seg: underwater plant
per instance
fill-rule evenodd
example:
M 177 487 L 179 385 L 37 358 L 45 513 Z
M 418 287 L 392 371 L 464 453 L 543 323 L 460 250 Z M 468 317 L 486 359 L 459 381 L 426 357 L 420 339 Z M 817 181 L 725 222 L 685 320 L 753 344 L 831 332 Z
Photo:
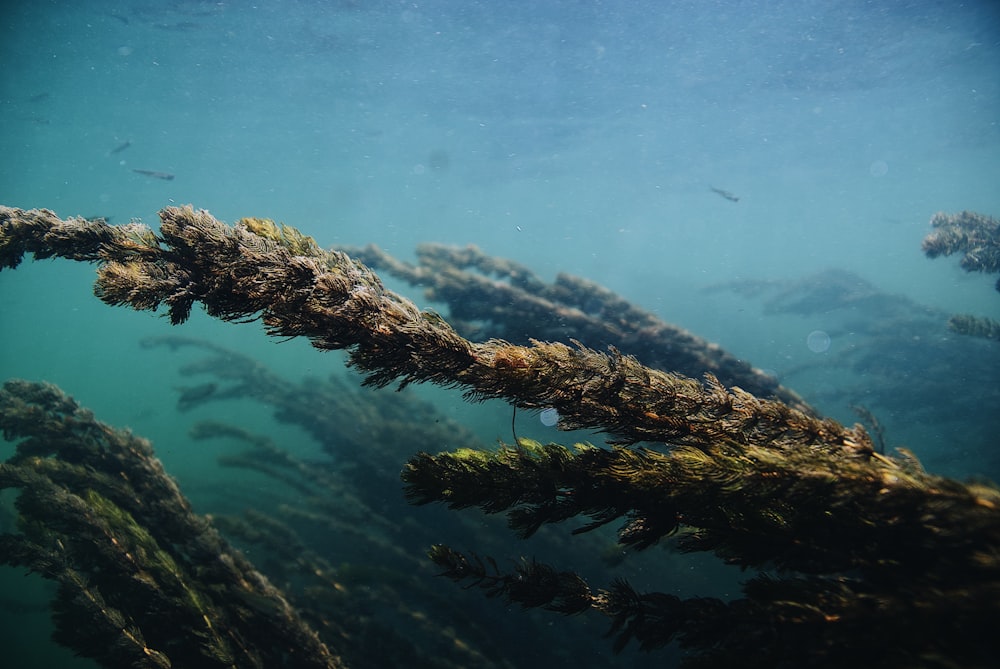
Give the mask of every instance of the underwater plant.
M 343 666 L 283 595 L 203 518 L 194 513 L 145 440 L 104 424 L 53 385 L 12 380 L 0 387 L 0 426 L 4 439 L 18 442 L 15 454 L 0 466 L 0 488 L 21 490 L 16 502 L 20 532 L 0 535 L 0 564 L 25 567 L 59 584 L 53 605 L 56 641 L 108 667 L 338 667 Z
M 578 532 L 620 520 L 619 543 L 641 549 L 674 534 L 681 551 L 711 551 L 730 563 L 760 571 L 732 601 L 638 592 L 620 580 L 595 591 L 578 575 L 528 560 L 507 574 L 491 559 L 435 545 L 430 556 L 448 578 L 476 585 L 513 603 L 571 614 L 591 609 L 610 616 L 617 649 L 634 640 L 648 650 L 676 640 L 690 652 L 686 666 L 786 666 L 793 662 L 821 666 L 989 666 L 997 651 L 993 630 L 1000 615 L 1000 490 L 985 482 L 965 483 L 926 473 L 910 453 L 880 454 L 862 426 L 847 427 L 774 398 L 760 397 L 707 373 L 702 380 L 647 367 L 614 347 L 603 353 L 583 346 L 533 340 L 522 346 L 499 340 L 469 342 L 439 316 L 386 289 L 374 271 L 344 252 L 320 250 L 308 237 L 277 226 L 224 225 L 203 211 L 173 207 L 162 210 L 159 235 L 146 228 L 59 218 L 50 211 L 0 208 L 0 267 L 16 267 L 25 254 L 99 262 L 95 294 L 106 303 L 150 311 L 164 304 L 174 325 L 184 321 L 197 301 L 211 316 L 230 321 L 262 320 L 269 335 L 307 337 L 319 350 L 348 349 L 350 363 L 374 386 L 427 382 L 463 389 L 468 399 L 502 398 L 519 408 L 557 410 L 562 428 L 592 428 L 611 434 L 612 447 L 544 445 L 523 439 L 494 451 L 467 449 L 413 456 L 402 473 L 408 496 L 416 503 L 443 502 L 454 508 L 478 507 L 489 513 L 507 512 L 511 527 L 525 537 L 544 525 L 580 516 L 590 519 Z
M 426 299 L 448 304 L 448 323 L 467 339 L 497 339 L 525 345 L 532 339 L 547 341 L 584 341 L 592 348 L 612 347 L 635 357 L 646 366 L 696 377 L 709 372 L 726 385 L 735 385 L 759 397 L 772 398 L 808 413 L 816 413 L 797 393 L 779 384 L 776 379 L 701 337 L 660 319 L 596 283 L 562 272 L 549 285 L 527 267 L 508 259 L 490 257 L 474 246 L 452 247 L 441 244 L 423 243 L 416 248 L 417 265 L 397 260 L 373 244 L 360 248 L 338 248 L 376 270 L 380 270 L 423 288 Z
M 922 244 L 923 252 L 930 258 L 962 252 L 960 266 L 968 272 L 1000 273 L 1000 220 L 976 212 L 964 211 L 951 216 L 940 211 L 931 218 L 931 225 L 936 229 L 926 236 Z M 956 315 L 949 320 L 949 327 L 957 333 L 996 341 L 1000 341 L 1000 323 L 991 319 L 965 315 Z M 1000 292 L 1000 278 L 994 286 Z

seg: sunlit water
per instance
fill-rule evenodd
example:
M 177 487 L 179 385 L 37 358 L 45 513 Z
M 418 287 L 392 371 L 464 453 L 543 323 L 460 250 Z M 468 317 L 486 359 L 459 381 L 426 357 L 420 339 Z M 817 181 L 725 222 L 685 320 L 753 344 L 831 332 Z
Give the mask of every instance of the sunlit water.
M 963 274 L 954 259 L 926 260 L 919 248 L 935 211 L 1000 213 L 1000 21 L 995 3 L 745 2 L 230 2 L 24 2 L 4 9 L 0 59 L 0 204 L 51 208 L 61 214 L 155 221 L 155 211 L 172 203 L 193 203 L 230 222 L 241 216 L 271 217 L 298 227 L 324 245 L 375 243 L 408 260 L 418 242 L 474 243 L 490 254 L 517 259 L 550 280 L 558 270 L 590 278 L 780 377 L 852 346 L 852 332 L 838 332 L 839 314 L 767 315 L 757 301 L 703 288 L 734 281 L 795 279 L 832 268 L 852 271 L 881 290 L 936 309 L 998 317 L 1000 300 L 989 277 Z M 54 381 L 111 424 L 126 425 L 155 441 L 158 454 L 195 499 L 213 481 L 212 454 L 192 454 L 185 444 L 188 419 L 175 414 L 178 358 L 136 345 L 140 337 L 169 331 L 163 318 L 104 307 L 90 294 L 91 267 L 49 260 L 0 274 L 0 376 Z M 317 354 L 301 341 L 275 345 L 255 326 L 221 324 L 196 314 L 183 331 L 253 355 L 290 378 L 339 369 L 340 354 Z M 911 424 L 884 414 L 892 442 L 906 443 L 940 472 L 962 476 L 991 471 L 985 443 L 950 443 L 946 427 Z M 503 404 L 469 408 L 454 391 L 427 391 L 450 416 L 463 418 L 489 442 L 510 438 L 510 412 Z M 839 420 L 856 420 L 842 399 L 823 404 L 831 389 L 860 382 L 856 371 L 814 369 L 782 380 Z M 32 625 L 0 627 L 5 648 L 29 647 L 37 666 L 49 666 Z M 234 406 L 227 419 L 278 435 L 302 436 L 251 407 Z M 517 417 L 522 436 L 557 440 L 553 413 Z M 939 401 L 974 402 L 979 392 L 972 388 Z M 423 305 L 419 290 L 388 282 Z M 928 361 L 910 359 L 915 379 Z

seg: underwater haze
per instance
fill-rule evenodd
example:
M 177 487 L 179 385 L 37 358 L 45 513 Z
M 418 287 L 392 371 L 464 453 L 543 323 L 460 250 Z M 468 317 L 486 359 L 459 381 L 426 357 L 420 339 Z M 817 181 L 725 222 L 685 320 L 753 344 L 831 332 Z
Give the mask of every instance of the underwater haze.
M 420 242 L 475 245 L 491 256 L 514 259 L 550 282 L 561 271 L 595 281 L 662 319 L 703 337 L 778 379 L 825 415 L 851 425 L 859 404 L 879 421 L 889 445 L 912 449 L 929 471 L 959 478 L 999 478 L 1000 352 L 997 342 L 963 337 L 946 329 L 948 317 L 959 312 L 1000 319 L 995 277 L 961 271 L 956 258 L 927 259 L 920 248 L 935 212 L 1000 214 L 1000 6 L 995 2 L 819 0 L 790 1 L 303 1 L 91 0 L 6 3 L 0 11 L 0 204 L 125 223 L 137 218 L 155 227 L 160 208 L 189 203 L 226 222 L 256 216 L 290 224 L 326 247 L 373 244 L 408 262 Z M 340 353 L 319 353 L 303 341 L 274 342 L 258 326 L 216 322 L 198 311 L 177 329 L 159 315 L 109 308 L 92 295 L 93 266 L 43 259 L 0 273 L 0 377 L 54 382 L 105 422 L 146 437 L 200 514 L 239 511 L 270 484 L 243 470 L 219 468 L 216 457 L 232 446 L 204 447 L 189 440 L 192 424 L 211 417 L 266 436 L 307 460 L 322 455 L 310 432 L 244 398 L 185 408 L 177 397 L 213 391 L 224 382 L 184 366 L 204 354 L 186 347 L 149 344 L 165 334 L 193 338 L 255 361 L 292 383 L 335 375 L 356 384 Z M 50 583 L 5 566 L 0 572 L 0 642 L 13 667 L 96 666 L 50 640 Z M 611 654 L 604 621 L 537 616 L 488 600 L 481 609 L 516 626 L 588 625 L 586 648 L 510 656 L 510 666 L 545 666 L 592 657 L 594 666 L 675 666 L 677 652 Z M 468 405 L 457 390 L 406 389 L 490 445 L 513 436 L 565 441 L 548 415 L 512 413 L 502 401 Z M 684 557 L 685 577 L 651 574 L 655 562 L 639 560 L 629 578 L 668 591 L 726 595 L 740 575 Z M 422 289 L 385 276 L 386 285 L 448 319 L 448 306 L 428 300 Z M 0 533 L 16 529 L 12 491 L 0 495 Z M 498 537 L 510 542 L 505 558 L 531 553 L 497 524 Z M 461 592 L 443 579 L 427 587 Z

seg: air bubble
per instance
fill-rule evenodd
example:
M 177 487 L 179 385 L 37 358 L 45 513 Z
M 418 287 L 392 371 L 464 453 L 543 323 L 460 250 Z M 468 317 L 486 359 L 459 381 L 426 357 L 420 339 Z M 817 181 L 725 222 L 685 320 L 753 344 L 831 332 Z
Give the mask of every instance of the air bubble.
M 807 346 L 813 353 L 822 353 L 828 350 L 831 345 L 831 337 L 825 331 L 819 330 L 815 330 L 810 332 L 806 339 Z
M 541 423 L 547 427 L 552 427 L 556 425 L 559 419 L 559 412 L 554 408 L 549 408 L 540 412 L 539 417 Z

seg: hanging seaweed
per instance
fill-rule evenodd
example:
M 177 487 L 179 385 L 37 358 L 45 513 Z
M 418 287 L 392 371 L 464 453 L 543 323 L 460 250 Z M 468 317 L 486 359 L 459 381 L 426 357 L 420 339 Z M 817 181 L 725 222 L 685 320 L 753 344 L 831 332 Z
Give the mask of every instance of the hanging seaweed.
M 63 222 L 50 211 L 0 208 L 0 267 L 16 267 L 25 253 L 101 261 L 94 293 L 106 303 L 146 310 L 165 304 L 173 324 L 185 321 L 195 301 L 203 303 L 209 315 L 228 321 L 262 320 L 269 334 L 282 337 L 305 336 L 320 350 L 350 349 L 350 364 L 367 374 L 366 383 L 376 386 L 424 382 L 463 387 L 470 398 L 505 398 L 517 407 L 535 409 L 556 408 L 562 428 L 602 428 L 626 443 L 657 441 L 676 443 L 711 443 L 721 431 L 744 438 L 776 443 L 787 441 L 871 451 L 870 440 L 861 428 L 847 428 L 776 401 L 757 398 L 738 388 L 726 389 L 711 376 L 703 383 L 678 374 L 651 369 L 614 349 L 604 353 L 580 346 L 534 341 L 528 346 L 518 346 L 499 339 L 476 344 L 461 337 L 437 314 L 419 311 L 410 301 L 386 289 L 374 272 L 342 252 L 313 250 L 314 255 L 295 255 L 287 248 L 240 225 L 229 228 L 204 211 L 173 207 L 161 210 L 161 231 L 156 243 L 136 249 L 136 230 L 124 232 L 106 224 L 76 218 Z
M 0 486 L 21 490 L 16 502 L 21 533 L 0 535 L 0 562 L 25 567 L 59 584 L 53 607 L 56 640 L 107 667 L 340 667 L 341 663 L 273 585 L 225 541 L 205 519 L 196 515 L 144 440 L 103 424 L 52 385 L 8 380 L 0 390 L 0 428 L 5 439 L 18 442 L 15 454 L 0 466 Z
M 1000 220 L 977 212 L 964 211 L 952 216 L 939 211 L 929 223 L 936 229 L 925 237 L 922 244 L 923 252 L 930 258 L 962 252 L 960 266 L 968 272 L 1000 273 Z M 1000 341 L 1000 324 L 988 318 L 980 318 L 970 315 L 955 315 L 949 321 L 949 326 L 952 331 L 965 335 Z M 1000 279 L 995 284 L 996 290 L 1000 292 Z
M 619 542 L 641 549 L 669 536 L 682 551 L 712 551 L 728 562 L 761 570 L 778 569 L 781 577 L 759 575 L 742 586 L 743 597 L 726 602 L 710 598 L 683 599 L 663 593 L 639 593 L 619 578 L 603 590 L 592 591 L 580 576 L 527 560 L 504 574 L 493 560 L 435 545 L 429 555 L 447 577 L 512 603 L 570 614 L 593 610 L 609 617 L 616 651 L 634 640 L 645 651 L 676 641 L 691 652 L 685 667 L 864 666 L 942 667 L 988 667 L 997 653 L 992 628 L 1000 614 L 1000 490 L 988 485 L 960 483 L 924 473 L 914 458 L 866 460 L 808 451 L 776 457 L 773 451 L 730 443 L 709 451 L 682 446 L 665 453 L 645 449 L 545 446 L 522 438 L 518 447 L 505 447 L 495 452 L 461 451 L 414 457 L 403 472 L 408 496 L 416 503 L 439 501 L 457 509 L 476 506 L 489 513 L 507 512 L 509 524 L 520 536 L 528 536 L 544 523 L 558 523 L 581 516 L 589 519 L 574 534 L 620 519 Z
M 960 334 L 967 335 L 989 340 L 1000 341 L 1000 322 L 989 318 L 961 314 L 953 316 L 948 320 L 948 326 L 951 330 Z
M 995 660 L 994 622 L 996 618 L 995 588 L 984 591 L 926 588 L 913 597 L 900 588 L 895 593 L 870 582 L 847 578 L 800 577 L 775 579 L 761 574 L 744 584 L 743 597 L 728 601 L 705 597 L 683 598 L 663 593 L 640 593 L 623 580 L 615 580 L 605 589 L 593 591 L 580 576 L 526 559 L 509 572 L 502 572 L 494 560 L 436 544 L 428 555 L 442 570 L 440 575 L 526 608 L 537 607 L 569 615 L 591 610 L 611 618 L 609 633 L 617 652 L 634 642 L 644 651 L 653 651 L 675 641 L 688 652 L 682 663 L 686 669 L 743 667 L 765 669 L 789 666 L 805 666 L 829 669 L 848 666 L 873 667 L 990 667 Z
M 930 258 L 957 253 L 964 253 L 960 263 L 961 267 L 968 272 L 977 271 L 991 273 L 1000 273 L 1000 221 L 986 215 L 968 211 L 963 211 L 958 214 L 950 215 L 940 212 L 933 216 L 930 223 L 935 230 L 926 236 L 922 244 L 923 251 Z
M 596 283 L 561 272 L 549 285 L 529 269 L 511 260 L 490 257 L 474 246 L 456 247 L 425 243 L 416 248 L 417 266 L 397 260 L 374 245 L 341 249 L 373 268 L 385 271 L 416 286 L 424 287 L 427 299 L 448 304 L 449 323 L 466 338 L 497 338 L 523 345 L 535 340 L 563 341 L 578 340 L 593 348 L 611 347 L 636 357 L 646 366 L 692 376 L 711 373 L 727 385 L 737 385 L 758 397 L 776 399 L 807 413 L 814 412 L 803 399 L 770 376 L 719 347 L 679 327 L 666 323 Z
M 431 556 L 454 580 L 468 580 L 509 601 L 569 613 L 593 608 L 610 616 L 617 649 L 634 640 L 648 650 L 676 640 L 691 651 L 689 666 L 781 666 L 796 662 L 819 666 L 869 665 L 941 666 L 942 658 L 963 666 L 985 666 L 996 657 L 990 627 L 1000 614 L 1000 491 L 986 483 L 966 484 L 925 473 L 911 454 L 880 455 L 862 426 L 846 427 L 775 399 L 761 398 L 708 374 L 701 380 L 650 368 L 613 348 L 604 353 L 584 346 L 535 341 L 520 346 L 501 340 L 471 343 L 438 316 L 387 290 L 373 271 L 344 253 L 320 251 L 305 235 L 270 224 L 228 226 L 188 207 L 163 209 L 159 236 L 139 228 L 121 231 L 99 222 L 63 221 L 50 212 L 0 209 L 0 266 L 15 267 L 25 253 L 100 262 L 95 293 L 106 302 L 149 310 L 165 304 L 174 324 L 184 321 L 196 301 L 211 315 L 231 322 L 261 319 L 272 336 L 307 336 L 318 349 L 349 349 L 351 362 L 373 386 L 427 382 L 462 388 L 470 399 L 503 398 L 520 408 L 558 410 L 561 427 L 604 429 L 620 444 L 611 448 L 546 446 L 524 439 L 494 452 L 470 449 L 413 457 L 402 474 L 410 500 L 507 513 L 511 526 L 524 537 L 549 524 L 584 517 L 580 532 L 620 520 L 619 543 L 641 549 L 674 535 L 682 551 L 712 551 L 726 561 L 749 569 L 781 569 L 781 578 L 756 577 L 744 585 L 742 598 L 727 602 L 637 592 L 621 581 L 595 593 L 576 575 L 528 560 L 506 575 L 492 562 L 436 547 Z M 623 447 L 640 442 L 660 442 L 662 450 Z
M 505 447 L 493 452 L 462 450 L 432 456 L 421 452 L 410 461 L 402 474 L 408 497 L 416 503 L 439 501 L 457 509 L 478 506 L 488 513 L 507 512 L 510 526 L 521 536 L 531 536 L 541 525 L 583 516 L 591 521 L 575 530 L 580 533 L 622 518 L 619 542 L 642 549 L 685 527 L 678 546 L 685 551 L 711 550 L 740 567 L 776 567 L 806 573 L 859 572 L 875 580 L 928 579 L 935 582 L 988 583 L 1000 576 L 1000 560 L 988 557 L 1000 543 L 1000 491 L 991 485 L 962 483 L 924 473 L 912 456 L 899 460 L 880 456 L 870 459 L 812 449 L 791 449 L 781 452 L 753 445 L 721 442 L 710 448 L 677 447 L 665 453 L 642 448 L 542 445 L 523 438 L 518 447 Z
M 226 511 L 212 512 L 212 522 L 225 537 L 250 553 L 259 569 L 282 589 L 304 619 L 335 646 L 349 667 L 405 666 L 432 669 L 467 667 L 506 669 L 515 666 L 547 666 L 569 660 L 578 667 L 605 666 L 607 649 L 598 638 L 566 648 L 560 644 L 560 629 L 549 626 L 521 642 L 523 621 L 514 617 L 496 618 L 490 602 L 446 588 L 428 577 L 432 569 L 424 557 L 425 547 L 448 536 L 494 552 L 507 551 L 508 541 L 502 523 L 410 505 L 400 493 L 399 467 L 415 451 L 451 443 L 486 448 L 475 434 L 413 393 L 361 388 L 352 375 L 331 374 L 327 379 L 309 378 L 293 383 L 259 361 L 204 340 L 173 335 L 144 338 L 140 343 L 146 350 L 164 347 L 179 353 L 199 353 L 179 366 L 180 375 L 195 382 L 204 378 L 217 389 L 191 406 L 186 388 L 178 388 L 179 407 L 213 417 L 195 422 L 187 434 L 200 448 L 220 448 L 217 461 L 223 471 L 237 469 L 255 474 L 230 481 L 218 494 Z M 252 402 L 259 409 L 272 411 L 275 422 L 300 426 L 320 449 L 303 454 L 300 443 L 288 443 L 225 421 L 235 420 L 217 403 Z M 594 555 L 586 560 L 599 569 L 598 551 L 610 543 L 605 537 L 567 538 L 562 532 L 541 532 L 533 546 L 549 555 L 569 555 L 582 550 Z M 571 630 L 583 628 L 587 621 L 566 621 Z

